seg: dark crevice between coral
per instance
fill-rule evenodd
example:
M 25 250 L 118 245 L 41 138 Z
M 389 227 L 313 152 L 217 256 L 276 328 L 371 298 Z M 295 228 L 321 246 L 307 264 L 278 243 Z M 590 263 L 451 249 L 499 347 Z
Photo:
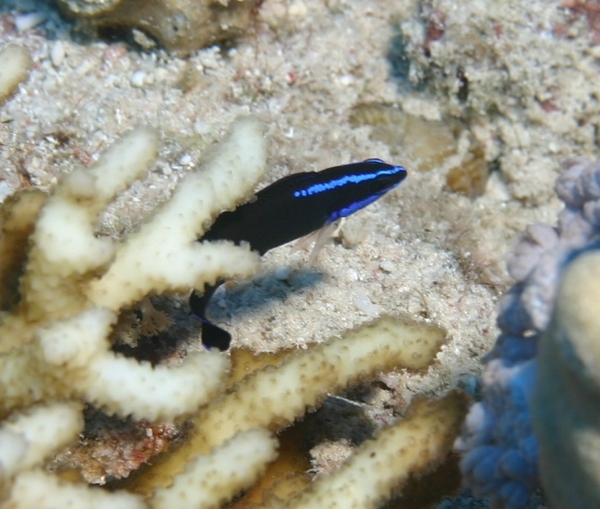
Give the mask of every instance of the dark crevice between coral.
M 113 351 L 138 360 L 150 362 L 154 366 L 166 360 L 182 355 L 186 344 L 198 337 L 200 330 L 200 323 L 190 317 L 186 310 L 186 305 L 181 303 L 176 298 L 160 297 L 155 297 L 151 299 L 146 299 L 138 305 L 121 312 L 111 338 Z

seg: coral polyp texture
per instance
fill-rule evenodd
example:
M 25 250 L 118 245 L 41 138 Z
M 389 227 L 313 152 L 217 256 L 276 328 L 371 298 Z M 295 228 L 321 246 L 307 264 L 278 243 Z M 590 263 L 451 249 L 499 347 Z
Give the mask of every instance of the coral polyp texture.
M 377 508 L 401 482 L 405 481 L 409 475 L 418 475 L 432 468 L 432 464 L 445 456 L 458 430 L 465 402 L 463 397 L 457 393 L 453 393 L 438 401 L 421 399 L 412 404 L 408 418 L 381 431 L 375 440 L 364 443 L 346 463 L 329 477 L 323 477 L 316 481 L 308 490 L 294 497 L 286 504 L 269 501 L 262 507 L 269 508 L 287 507 L 295 509 L 308 508 L 331 508 L 338 507 L 339 493 L 345 493 L 346 507 L 367 508 Z
M 435 327 L 387 318 L 349 333 L 343 338 L 339 338 L 297 354 L 289 355 L 279 367 L 270 366 L 249 375 L 227 393 L 214 400 L 194 418 L 196 432 L 187 446 L 160 461 L 154 461 L 150 468 L 152 485 L 145 479 L 132 481 L 132 488 L 146 495 L 157 485 L 166 486 L 170 484 L 172 475 L 185 463 L 182 459 L 189 455 L 189 449 L 205 452 L 229 439 L 239 432 L 258 427 L 280 430 L 324 400 L 328 393 L 338 391 L 350 384 L 385 369 L 401 367 L 417 370 L 426 368 L 433 360 L 444 340 L 444 333 Z
M 483 383 L 483 400 L 473 405 L 467 418 L 463 437 L 457 441 L 457 448 L 463 452 L 462 466 L 463 474 L 478 496 L 490 496 L 493 507 L 517 509 L 525 507 L 531 494 L 541 483 L 552 507 L 571 508 L 596 507 L 600 501 L 600 468 L 598 464 L 599 437 L 598 400 L 600 393 L 598 382 L 598 302 L 598 235 L 600 231 L 600 165 L 578 157 L 566 161 L 554 189 L 566 207 L 560 212 L 556 228 L 540 224 L 529 227 L 518 244 L 508 264 L 509 272 L 517 282 L 501 301 L 498 322 L 501 333 L 492 351 L 487 355 Z

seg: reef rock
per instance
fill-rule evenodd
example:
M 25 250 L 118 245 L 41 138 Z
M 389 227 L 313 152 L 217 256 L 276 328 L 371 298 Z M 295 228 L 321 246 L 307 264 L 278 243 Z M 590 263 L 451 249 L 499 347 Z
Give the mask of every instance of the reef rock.
M 225 40 L 237 37 L 244 33 L 249 26 L 251 13 L 259 0 L 57 0 L 61 10 L 67 15 L 81 20 L 83 24 L 97 30 L 131 30 L 134 39 L 143 46 L 151 46 L 151 42 L 145 35 L 155 40 L 162 46 L 168 50 L 182 55 L 186 55 L 200 48 Z

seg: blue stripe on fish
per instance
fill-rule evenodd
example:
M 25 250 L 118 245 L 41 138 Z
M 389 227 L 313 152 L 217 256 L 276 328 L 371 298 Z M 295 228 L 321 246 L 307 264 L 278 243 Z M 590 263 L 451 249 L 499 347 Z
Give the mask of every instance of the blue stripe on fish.
M 298 190 L 294 192 L 294 197 L 298 198 L 326 192 L 339 187 L 343 187 L 349 184 L 358 184 L 369 181 L 374 180 L 383 176 L 392 176 L 404 173 L 405 175 L 406 171 L 402 166 L 397 166 L 390 169 L 386 169 L 373 172 L 355 175 L 348 175 L 328 181 L 315 184 L 305 189 Z M 370 203 L 378 198 L 378 195 L 366 204 Z M 372 162 L 375 160 L 370 160 L 368 161 Z

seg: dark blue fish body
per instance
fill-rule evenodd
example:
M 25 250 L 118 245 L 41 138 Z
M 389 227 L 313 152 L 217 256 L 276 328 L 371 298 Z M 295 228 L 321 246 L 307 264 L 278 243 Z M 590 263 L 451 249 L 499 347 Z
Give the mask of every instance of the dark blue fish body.
M 248 242 L 251 248 L 262 255 L 271 249 L 309 234 L 341 218 L 346 217 L 373 202 L 398 185 L 407 175 L 405 168 L 388 164 L 379 159 L 369 159 L 362 162 L 333 167 L 319 172 L 303 172 L 284 177 L 258 192 L 252 200 L 231 211 L 223 212 L 199 241 L 229 240 L 237 244 Z M 231 335 L 210 322 L 205 315 L 206 308 L 217 286 L 206 285 L 202 298 L 194 291 L 190 298 L 190 308 L 203 322 L 202 340 L 206 347 L 215 347 L 225 351 L 229 346 Z

